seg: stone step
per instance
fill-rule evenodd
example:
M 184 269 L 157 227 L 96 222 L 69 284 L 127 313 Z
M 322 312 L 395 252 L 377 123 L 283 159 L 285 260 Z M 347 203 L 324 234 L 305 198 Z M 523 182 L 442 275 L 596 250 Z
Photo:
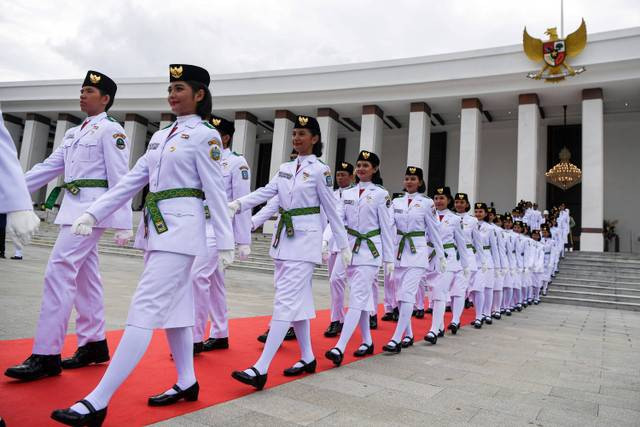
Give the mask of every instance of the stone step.
M 553 279 L 552 283 L 561 283 L 575 285 L 580 285 L 621 288 L 640 289 L 640 281 L 636 282 L 625 281 L 603 280 L 595 278 L 581 278 L 570 275 L 560 273 Z
M 568 297 L 548 295 L 542 300 L 546 303 L 552 303 L 572 305 L 581 306 L 614 309 L 636 311 L 640 311 L 640 304 L 629 302 L 618 302 L 602 300 Z
M 614 294 L 589 291 L 573 291 L 558 289 L 553 287 L 549 289 L 549 294 L 553 296 L 562 297 L 592 300 L 618 302 L 633 303 L 640 304 L 640 296 L 636 296 L 625 294 Z
M 620 264 L 613 262 L 608 263 L 606 262 L 593 262 L 577 263 L 569 261 L 563 261 L 561 265 L 562 265 L 564 269 L 573 269 L 590 271 L 594 270 L 599 271 L 609 271 L 611 270 L 623 273 L 635 274 L 640 275 L 640 263 L 636 266 Z
M 604 285 L 634 288 L 640 286 L 640 280 L 633 280 L 629 279 L 623 280 L 617 280 L 614 278 L 604 279 L 602 278 L 589 276 L 585 277 L 580 277 L 573 274 L 565 273 L 561 271 L 553 279 L 554 282 L 558 281 L 570 283 L 589 285 L 589 284 L 596 285 Z
M 589 285 L 577 284 L 554 281 L 551 286 L 554 290 L 575 291 L 589 292 L 619 295 L 628 295 L 640 297 L 640 287 L 634 288 L 617 287 L 611 286 Z
M 601 279 L 604 281 L 628 281 L 633 282 L 640 279 L 640 275 L 627 273 L 619 273 L 614 270 L 610 271 L 603 271 L 566 268 L 562 265 L 559 266 L 560 274 L 564 276 L 568 275 L 581 278 L 596 278 Z

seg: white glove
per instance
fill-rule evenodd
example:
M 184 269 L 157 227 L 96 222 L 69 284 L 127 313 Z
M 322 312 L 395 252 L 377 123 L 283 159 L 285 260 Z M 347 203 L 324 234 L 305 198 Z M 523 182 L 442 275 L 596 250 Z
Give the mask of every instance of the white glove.
M 128 245 L 129 241 L 133 236 L 133 234 L 132 230 L 124 230 L 120 229 L 116 231 L 114 236 L 114 240 L 118 246 L 124 246 Z
M 468 279 L 470 274 L 470 272 L 468 268 L 464 268 L 463 271 L 463 273 L 464 277 Z
M 447 268 L 447 262 L 445 258 L 443 256 L 441 259 L 440 257 L 439 268 L 439 272 L 441 273 L 445 273 Z
M 384 268 L 385 272 L 387 275 L 391 275 L 393 272 L 395 268 L 395 266 L 394 262 L 384 262 Z
M 352 252 L 351 248 L 347 247 L 341 250 L 341 257 L 343 264 L 345 267 L 351 264 L 352 258 Z
M 487 266 L 486 262 L 483 262 L 481 268 L 482 272 L 485 273 L 487 272 Z
M 19 211 L 15 211 L 7 213 L 7 229 L 14 234 L 19 241 L 24 245 L 27 245 L 30 241 L 34 233 L 38 230 L 40 223 L 39 217 L 31 210 L 23 210 Z
M 234 250 L 219 250 L 218 253 L 218 269 L 222 272 L 230 265 L 234 262 Z
M 328 242 L 324 240 L 322 242 L 322 260 L 323 264 L 327 264 L 328 263 L 329 255 L 329 249 Z
M 235 200 L 229 203 L 228 204 L 228 217 L 233 218 L 238 211 L 239 211 L 241 206 L 239 201 Z
M 251 253 L 251 249 L 250 245 L 242 244 L 238 244 L 236 248 L 236 256 L 238 260 L 242 261 L 247 260 L 249 256 Z
M 530 271 L 530 268 L 526 267 L 524 270 L 525 273 L 530 273 L 531 269 Z
M 71 230 L 73 234 L 86 236 L 91 234 L 93 226 L 97 223 L 96 219 L 90 214 L 85 212 L 72 223 Z

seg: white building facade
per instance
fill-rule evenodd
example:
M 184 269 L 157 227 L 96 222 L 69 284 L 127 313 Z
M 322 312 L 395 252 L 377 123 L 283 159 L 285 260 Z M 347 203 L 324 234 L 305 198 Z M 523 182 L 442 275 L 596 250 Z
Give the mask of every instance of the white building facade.
M 493 204 L 500 213 L 511 209 L 519 199 L 537 201 L 541 209 L 566 201 L 577 224 L 573 232 L 582 250 L 603 251 L 603 220 L 617 220 L 621 251 L 640 252 L 640 222 L 636 218 L 640 205 L 635 169 L 640 159 L 640 27 L 590 35 L 586 49 L 569 63 L 586 67 L 587 71 L 557 84 L 527 79 L 526 74 L 542 66 L 529 61 L 519 45 L 425 57 L 336 66 L 213 76 L 211 87 L 215 114 L 235 121 L 234 151 L 243 153 L 252 167 L 254 186 L 264 184 L 290 153 L 293 119 L 297 113 L 319 117 L 324 145 L 323 160 L 333 167 L 337 161 L 354 161 L 360 149 L 368 149 L 381 154 L 384 185 L 391 192 L 400 192 L 406 165 L 423 167 L 430 188 L 447 184 L 454 191 L 467 192 L 472 200 Z M 83 119 L 77 102 L 82 78 L 71 80 L 39 81 L 0 83 L 0 100 L 6 124 L 17 147 L 24 170 L 43 160 L 61 140 L 66 130 Z M 152 133 L 173 121 L 166 100 L 167 77 L 117 79 L 118 93 L 110 114 L 123 122 L 132 144 L 131 166 L 143 154 Z M 547 185 L 543 173 L 558 161 L 558 152 L 565 146 L 572 152 L 572 161 L 583 170 L 582 183 L 565 192 Z M 33 195 L 35 203 L 44 202 L 45 190 Z M 568 126 L 563 128 L 563 105 L 567 105 Z M 134 200 L 134 209 L 142 205 L 142 194 Z

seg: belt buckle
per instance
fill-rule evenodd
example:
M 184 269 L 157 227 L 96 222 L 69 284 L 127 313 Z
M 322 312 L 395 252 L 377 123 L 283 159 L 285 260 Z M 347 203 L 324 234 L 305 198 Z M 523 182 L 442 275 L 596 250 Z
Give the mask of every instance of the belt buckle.
M 76 186 L 70 186 L 67 188 L 69 192 L 73 195 L 77 195 L 79 193 L 80 189 Z

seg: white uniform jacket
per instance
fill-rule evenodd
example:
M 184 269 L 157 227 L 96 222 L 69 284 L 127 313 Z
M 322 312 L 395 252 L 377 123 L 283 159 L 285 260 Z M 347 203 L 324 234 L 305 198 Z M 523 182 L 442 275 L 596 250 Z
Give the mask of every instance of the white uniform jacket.
M 478 226 L 477 226 L 480 236 L 480 241 L 484 254 L 484 260 L 488 269 L 495 268 L 500 268 L 500 257 L 498 249 L 498 244 L 495 230 L 492 224 L 490 224 L 485 221 L 478 221 Z M 477 257 L 479 262 L 482 261 Z
M 468 254 L 466 250 L 466 241 L 463 232 L 462 222 L 461 218 L 448 209 L 441 211 L 435 211 L 439 222 L 439 232 L 443 246 L 450 246 L 444 248 L 447 264 L 447 271 L 456 272 L 469 267 L 470 263 L 468 259 Z
M 390 213 L 391 202 L 387 190 L 382 187 L 369 182 L 365 183 L 361 182 L 343 192 L 342 204 L 344 225 L 348 228 L 364 234 L 380 229 L 380 234 L 370 237 L 379 255 L 375 258 L 364 238 L 360 243 L 357 253 L 354 251 L 351 265 L 363 265 L 380 266 L 383 262 L 394 262 L 395 258 L 394 249 L 394 230 Z M 348 235 L 349 245 L 354 249 L 357 240 L 355 236 Z
M 347 247 L 346 233 L 340 217 L 337 202 L 332 192 L 331 172 L 328 166 L 317 159 L 315 155 L 307 155 L 281 165 L 278 172 L 266 186 L 238 199 L 242 210 L 248 210 L 276 196 L 278 201 L 278 206 L 285 211 L 301 208 L 311 208 L 320 207 L 323 214 L 296 215 L 291 217 L 294 233 L 292 237 L 287 236 L 286 228 L 283 224 L 280 234 L 276 231 L 273 236 L 270 254 L 273 259 L 312 262 L 320 265 L 322 258 L 322 236 L 325 224 L 328 219 L 331 226 L 339 248 Z M 278 225 L 284 220 L 281 215 L 278 221 Z
M 32 193 L 63 173 L 65 183 L 83 179 L 107 180 L 110 189 L 115 187 L 128 171 L 130 145 L 122 127 L 117 121 L 104 113 L 88 118 L 89 122 L 83 127 L 79 125 L 67 130 L 61 143 L 45 161 L 36 165 L 24 175 L 30 192 Z M 70 225 L 95 201 L 109 190 L 106 188 L 82 187 L 76 195 L 66 191 L 54 224 Z M 132 229 L 131 196 L 110 215 L 101 218 L 96 227 L 103 228 Z
M 26 186 L 22 170 L 18 159 L 15 145 L 11 138 L 2 118 L 2 113 L 0 110 L 0 213 L 4 213 L 25 210 L 30 210 L 33 208 L 30 196 Z
M 220 135 L 213 127 L 196 115 L 178 117 L 176 131 L 173 124 L 153 134 L 147 152 L 138 160 L 132 170 L 114 187 L 97 200 L 87 211 L 97 219 L 101 221 L 148 183 L 150 193 L 166 190 L 189 188 L 203 190 L 211 213 L 211 220 L 216 236 L 216 245 L 219 250 L 232 250 L 234 246 L 232 226 L 227 214 L 227 205 L 219 159 L 221 152 Z M 158 250 L 189 255 L 206 256 L 208 252 L 206 243 L 205 220 L 202 200 L 195 197 L 182 197 L 158 201 L 158 207 L 167 226 L 168 231 L 158 234 L 147 211 L 147 227 L 142 217 L 136 236 L 135 247 L 148 251 Z
M 435 251 L 435 256 L 440 259 L 444 257 L 444 251 L 438 229 L 439 223 L 435 213 L 435 208 L 432 199 L 419 194 L 405 194 L 404 196 L 396 198 L 392 201 L 393 215 L 396 231 L 395 241 L 396 265 L 402 267 L 413 267 L 428 268 L 428 262 L 431 252 Z M 402 252 L 400 252 L 400 244 L 403 240 L 403 236 L 398 233 L 408 233 L 410 232 L 421 232 L 422 234 L 418 236 L 404 238 Z M 412 252 L 410 241 L 412 241 L 416 252 Z M 427 242 L 430 242 L 433 248 L 428 246 Z
M 249 167 L 244 157 L 227 148 L 222 151 L 220 162 L 223 176 L 226 195 L 229 202 L 237 199 L 250 193 L 250 187 L 251 179 Z M 251 230 L 252 226 L 251 219 L 251 210 L 246 210 L 235 215 L 232 221 L 235 239 L 235 243 L 241 245 L 249 245 L 251 242 Z
M 480 241 L 480 234 L 477 226 L 478 220 L 473 216 L 468 213 L 458 214 L 461 219 L 463 232 L 466 244 L 466 250 L 468 258 L 470 271 L 477 271 L 482 263 L 477 261 L 476 254 L 480 259 L 484 259 L 484 252 L 482 249 L 482 245 Z

